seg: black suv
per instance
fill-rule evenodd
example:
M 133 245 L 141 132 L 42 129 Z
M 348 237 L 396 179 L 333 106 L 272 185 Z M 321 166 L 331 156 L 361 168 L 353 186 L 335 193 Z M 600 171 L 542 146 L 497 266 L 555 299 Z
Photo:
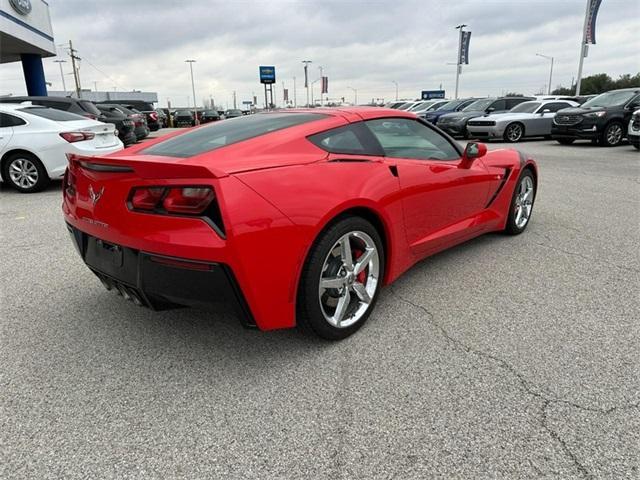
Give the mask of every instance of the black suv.
M 9 97 L 0 97 L 0 102 L 5 103 L 15 103 L 30 102 L 34 105 L 39 105 L 84 116 L 88 118 L 105 122 L 100 118 L 101 113 L 91 101 L 67 97 L 33 96 L 13 96 Z
M 121 105 L 131 110 L 136 110 L 145 115 L 147 127 L 152 131 L 156 131 L 161 127 L 157 112 L 151 103 L 138 100 L 110 100 L 112 101 L 99 102 L 97 103 L 110 104 L 116 104 Z
M 527 101 L 536 100 L 532 97 L 502 97 L 498 98 L 491 98 L 479 99 L 465 107 L 461 111 L 444 114 L 437 119 L 437 126 L 451 136 L 460 136 L 466 139 L 469 135 L 467 129 L 467 122 L 472 118 L 493 113 L 503 113 L 508 111 L 519 104 Z
M 589 100 L 579 107 L 559 110 L 554 119 L 551 132 L 552 137 L 562 144 L 570 144 L 579 139 L 588 139 L 603 146 L 618 146 L 627 135 L 627 127 L 634 111 L 640 108 L 640 87 L 608 91 Z
M 106 105 L 97 105 L 97 107 L 105 118 L 105 120 L 101 120 L 115 125 L 118 133 L 118 136 L 125 146 L 136 143 L 137 142 L 137 138 L 135 130 L 135 124 L 133 120 L 127 117 L 128 116 L 115 107 Z

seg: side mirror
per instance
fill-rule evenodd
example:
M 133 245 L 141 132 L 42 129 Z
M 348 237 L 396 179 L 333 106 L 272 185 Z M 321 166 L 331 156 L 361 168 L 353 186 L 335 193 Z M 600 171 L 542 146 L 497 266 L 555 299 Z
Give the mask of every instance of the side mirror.
M 487 147 L 484 143 L 474 142 L 469 142 L 465 148 L 462 159 L 466 162 L 471 162 L 475 159 L 484 156 L 487 152 Z
M 549 109 L 544 109 L 543 111 L 542 109 L 541 115 L 543 115 L 547 113 L 551 113 L 551 110 Z
M 491 113 L 494 111 L 495 111 L 495 107 L 490 107 L 486 109 L 485 112 L 490 114 Z

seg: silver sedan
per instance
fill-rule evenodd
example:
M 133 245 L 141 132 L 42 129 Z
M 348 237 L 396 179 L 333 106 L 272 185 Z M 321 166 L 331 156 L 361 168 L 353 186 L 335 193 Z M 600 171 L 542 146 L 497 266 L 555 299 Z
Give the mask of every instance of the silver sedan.
M 517 142 L 526 137 L 545 137 L 550 136 L 553 119 L 557 111 L 566 108 L 580 106 L 576 102 L 564 100 L 550 100 L 548 101 L 529 101 L 521 103 L 506 113 L 491 114 L 470 119 L 467 124 L 467 129 L 471 138 L 477 138 L 486 140 L 499 139 L 508 142 Z

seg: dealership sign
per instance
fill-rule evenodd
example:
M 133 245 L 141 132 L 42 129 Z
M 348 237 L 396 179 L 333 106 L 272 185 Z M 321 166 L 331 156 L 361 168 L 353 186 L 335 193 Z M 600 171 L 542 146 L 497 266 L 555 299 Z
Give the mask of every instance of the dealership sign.
M 260 82 L 264 84 L 271 84 L 275 83 L 276 79 L 275 68 L 274 66 L 260 66 L 259 68 Z
M 445 97 L 445 91 L 443 90 L 426 90 L 421 92 L 421 99 L 423 100 L 440 99 L 444 99 Z
M 32 6 L 30 0 L 10 0 L 11 5 L 15 11 L 22 15 L 27 15 L 32 11 Z

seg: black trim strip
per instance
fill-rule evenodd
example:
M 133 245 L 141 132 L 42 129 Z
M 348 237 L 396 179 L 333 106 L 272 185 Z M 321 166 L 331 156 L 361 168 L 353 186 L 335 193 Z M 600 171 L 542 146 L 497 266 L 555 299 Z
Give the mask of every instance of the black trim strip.
M 104 172 L 116 172 L 121 173 L 130 172 L 134 172 L 133 168 L 126 166 L 111 165 L 80 161 L 81 167 L 91 171 Z
M 485 209 L 490 207 L 493 202 L 494 202 L 498 195 L 501 191 L 506 183 L 509 177 L 511 172 L 511 168 L 505 168 L 505 173 L 504 171 L 502 179 L 497 189 L 485 207 Z

